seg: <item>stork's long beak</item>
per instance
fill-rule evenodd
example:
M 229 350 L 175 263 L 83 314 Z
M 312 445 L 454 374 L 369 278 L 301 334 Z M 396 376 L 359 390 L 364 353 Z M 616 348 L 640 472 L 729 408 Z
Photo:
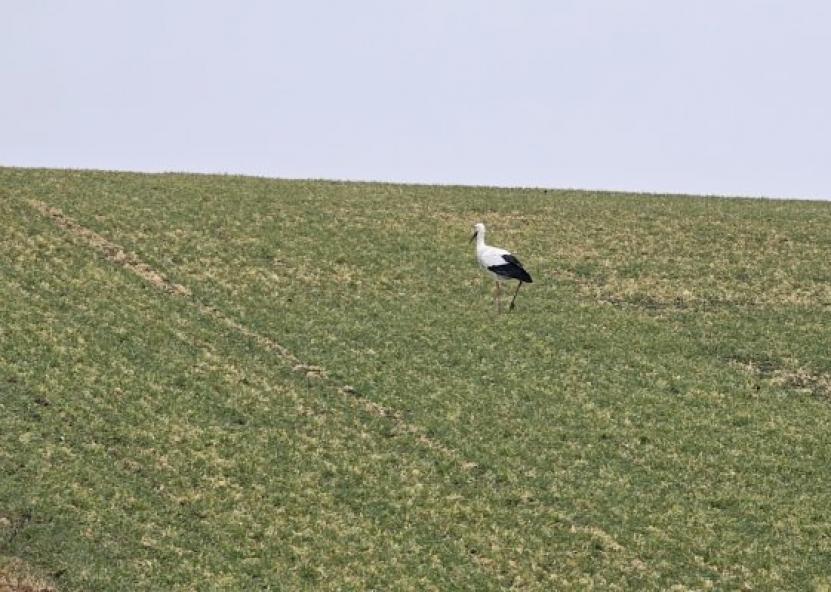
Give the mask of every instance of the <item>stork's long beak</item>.
M 476 232 L 474 232 L 469 241 L 470 242 L 471 242 L 476 238 L 478 233 Z

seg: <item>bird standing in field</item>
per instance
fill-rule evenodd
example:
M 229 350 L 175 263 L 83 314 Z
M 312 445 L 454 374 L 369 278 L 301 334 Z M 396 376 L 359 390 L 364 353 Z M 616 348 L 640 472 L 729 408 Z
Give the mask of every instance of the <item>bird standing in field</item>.
M 485 244 L 485 225 L 477 222 L 474 226 L 474 233 L 470 240 L 476 240 L 476 255 L 479 265 L 492 277 L 496 280 L 495 293 L 495 300 L 497 311 L 501 311 L 500 294 L 500 282 L 518 280 L 518 284 L 512 300 L 509 307 L 509 311 L 514 309 L 516 298 L 522 283 L 532 283 L 533 281 L 530 275 L 523 267 L 519 260 L 508 251 L 497 247 L 490 246 Z

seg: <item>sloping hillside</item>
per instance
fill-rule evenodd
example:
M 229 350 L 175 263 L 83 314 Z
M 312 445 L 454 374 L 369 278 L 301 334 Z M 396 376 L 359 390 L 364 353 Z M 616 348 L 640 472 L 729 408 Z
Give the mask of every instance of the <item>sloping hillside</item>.
M 823 589 L 831 585 L 831 435 L 831 329 L 831 204 L 534 190 L 274 180 L 225 176 L 161 175 L 0 168 L 0 550 L 0 568 L 23 565 L 42 581 L 64 590 L 242 589 L 527 590 L 576 589 Z M 510 314 L 497 314 L 491 302 L 492 284 L 475 265 L 469 227 L 479 220 L 488 224 L 488 241 L 515 251 L 534 277 Z

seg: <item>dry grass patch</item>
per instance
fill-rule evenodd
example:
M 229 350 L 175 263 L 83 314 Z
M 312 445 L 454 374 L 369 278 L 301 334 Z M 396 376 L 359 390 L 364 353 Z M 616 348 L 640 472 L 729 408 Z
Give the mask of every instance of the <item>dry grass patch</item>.
M 13 558 L 5 558 L 0 555 L 0 592 L 58 592 L 58 589 L 51 585 L 42 577 L 36 574 L 32 568 L 25 562 L 19 559 Z M 0 534 L 2 534 L 2 521 L 0 521 Z
M 810 395 L 831 401 L 831 376 L 815 372 L 800 365 L 798 361 L 791 359 L 780 360 L 764 359 L 733 359 L 730 363 L 749 375 L 764 380 L 774 387 Z

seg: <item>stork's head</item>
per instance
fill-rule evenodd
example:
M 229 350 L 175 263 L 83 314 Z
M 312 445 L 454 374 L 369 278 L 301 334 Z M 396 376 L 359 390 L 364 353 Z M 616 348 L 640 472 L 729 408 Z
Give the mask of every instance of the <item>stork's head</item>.
M 473 234 L 470 240 L 471 243 L 476 237 L 480 235 L 484 236 L 485 228 L 484 224 L 480 222 L 473 225 Z

